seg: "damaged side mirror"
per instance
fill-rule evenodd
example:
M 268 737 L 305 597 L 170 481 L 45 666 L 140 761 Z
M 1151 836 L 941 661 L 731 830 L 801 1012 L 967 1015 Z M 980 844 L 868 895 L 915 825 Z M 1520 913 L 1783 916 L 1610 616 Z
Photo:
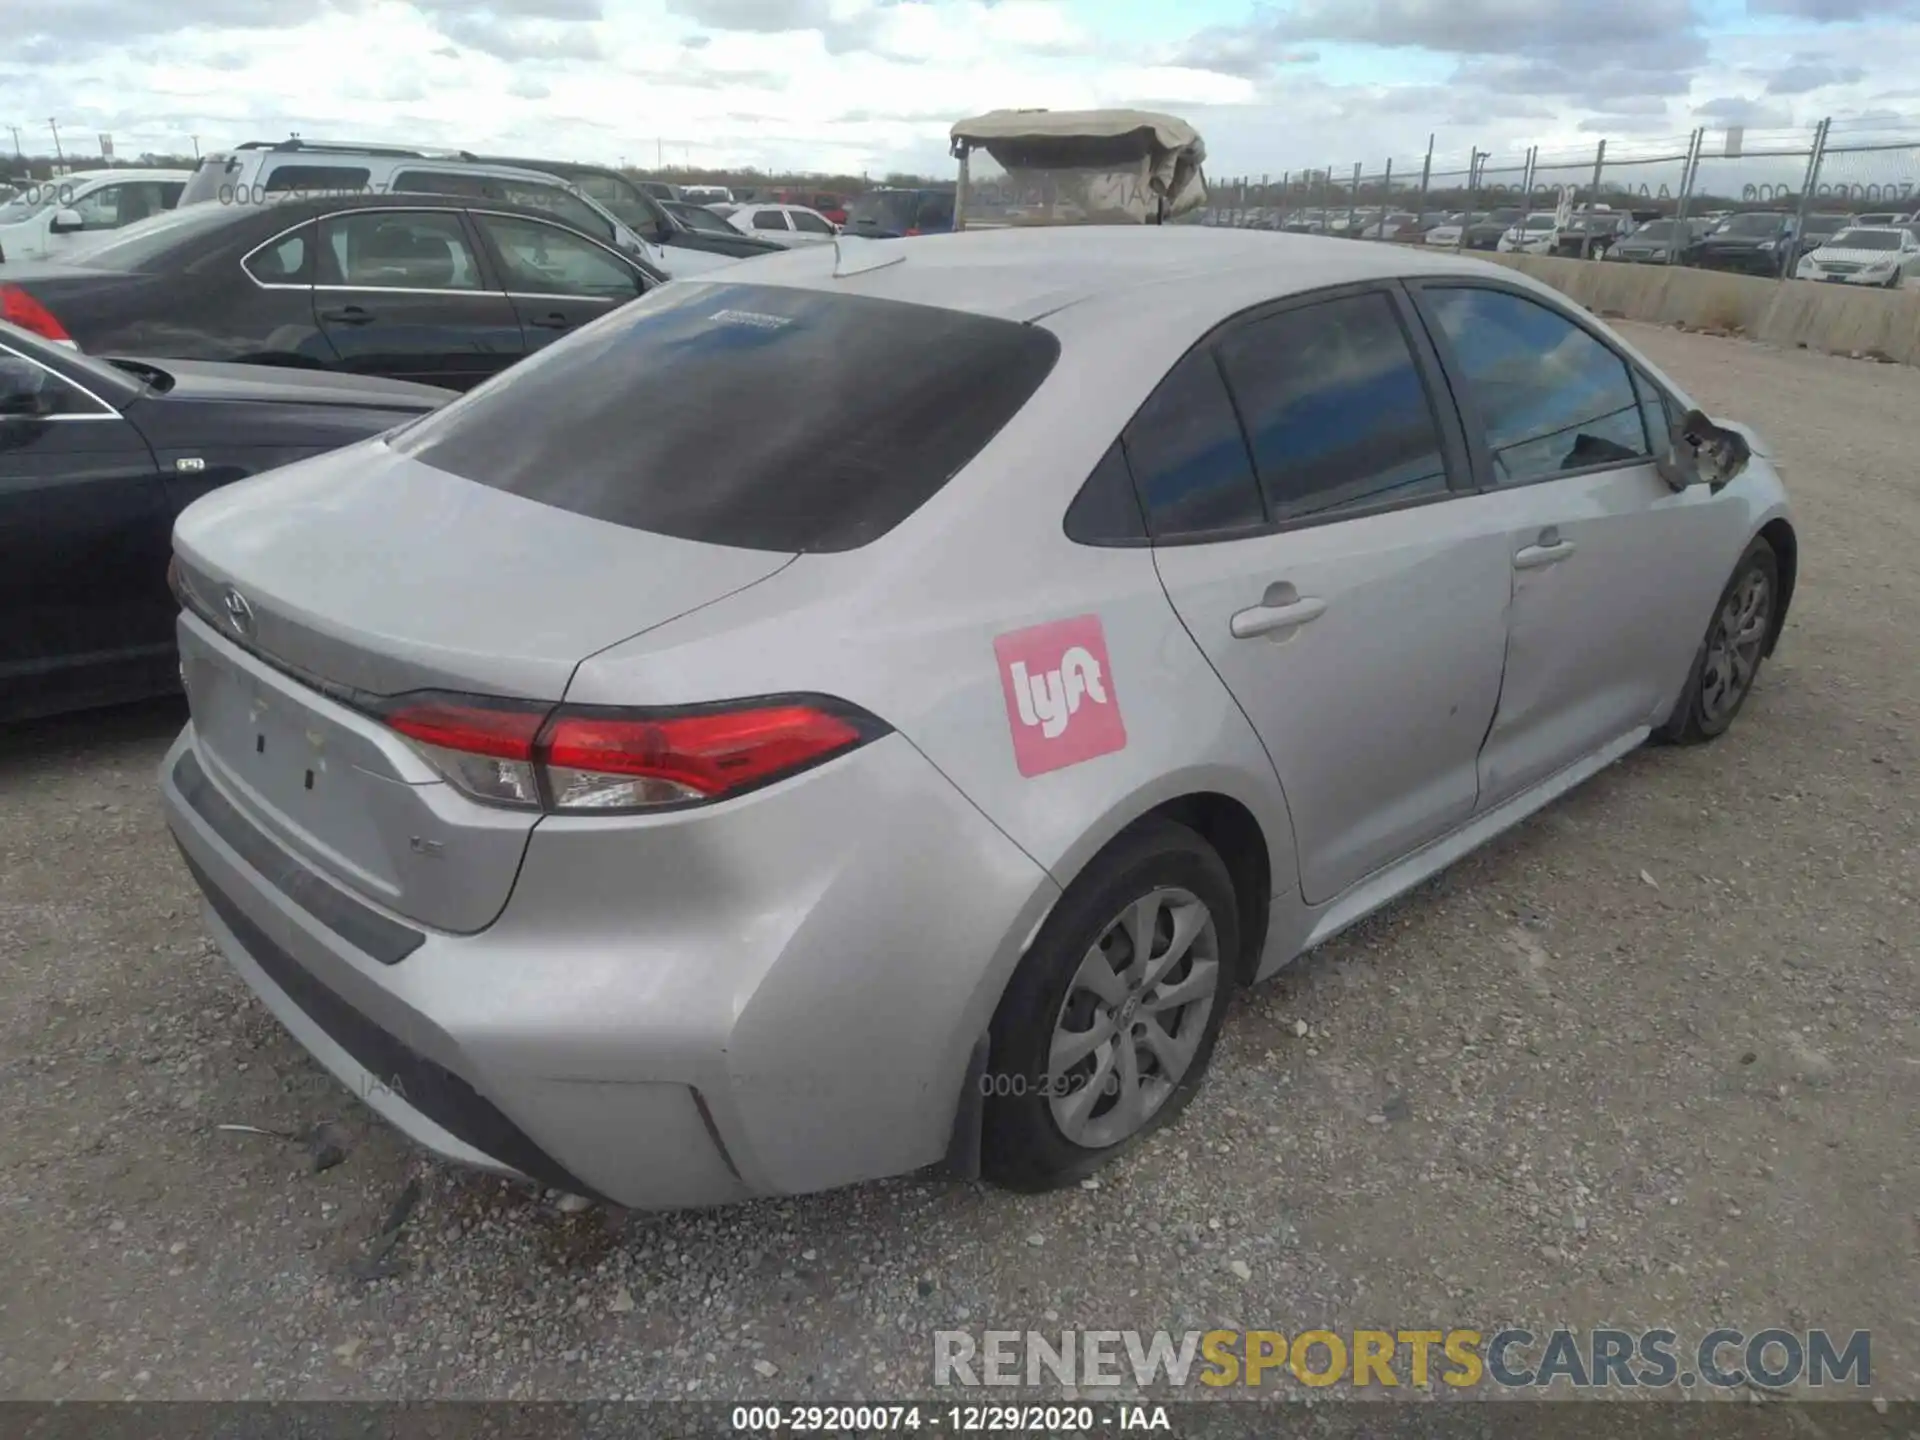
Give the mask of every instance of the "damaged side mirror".
M 1738 432 L 1716 424 L 1698 409 L 1687 412 L 1673 427 L 1669 447 L 1656 466 L 1662 478 L 1676 492 L 1703 483 L 1716 493 L 1743 472 L 1751 457 L 1751 450 L 1745 438 Z

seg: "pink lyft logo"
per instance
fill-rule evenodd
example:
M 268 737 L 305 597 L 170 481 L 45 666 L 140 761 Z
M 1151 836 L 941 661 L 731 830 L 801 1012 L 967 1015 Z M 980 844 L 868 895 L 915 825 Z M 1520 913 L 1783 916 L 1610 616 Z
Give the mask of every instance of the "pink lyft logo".
M 1114 690 L 1104 633 L 1098 616 L 1088 615 L 997 636 L 995 643 L 1017 764 L 1022 776 L 1031 777 L 1125 748 L 1127 736 Z

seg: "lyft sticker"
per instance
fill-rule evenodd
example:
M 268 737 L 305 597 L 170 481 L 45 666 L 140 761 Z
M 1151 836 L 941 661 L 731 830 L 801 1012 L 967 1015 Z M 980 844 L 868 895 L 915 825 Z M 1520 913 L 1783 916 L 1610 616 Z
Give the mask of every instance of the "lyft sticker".
M 1088 615 L 1000 635 L 994 641 L 1018 768 L 1023 776 L 1032 777 L 1125 748 L 1126 734 L 1113 684 L 1104 633 L 1098 616 Z

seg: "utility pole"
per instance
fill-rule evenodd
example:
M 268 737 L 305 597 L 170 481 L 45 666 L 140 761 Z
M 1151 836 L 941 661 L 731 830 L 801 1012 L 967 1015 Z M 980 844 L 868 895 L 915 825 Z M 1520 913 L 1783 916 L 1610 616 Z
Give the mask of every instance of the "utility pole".
M 664 141 L 658 138 L 656 140 L 656 172 L 664 171 Z
M 1666 263 L 1670 266 L 1680 263 L 1681 256 L 1688 247 L 1689 225 L 1689 212 L 1693 187 L 1706 132 L 1704 127 L 1698 127 L 1689 138 L 1688 152 L 1683 162 L 1681 185 L 1666 254 Z
M 1425 215 L 1432 170 L 1432 165 L 1435 136 L 1430 133 L 1428 145 L 1423 165 L 1418 206 L 1417 227 L 1424 227 Z
M 1582 225 L 1582 232 L 1580 258 L 1584 260 L 1590 258 L 1590 248 L 1603 173 L 1606 148 L 1606 141 L 1603 137 L 1598 143 L 1586 218 Z
M 200 158 L 200 150 L 198 136 L 196 135 L 190 137 L 194 154 L 196 161 Z
M 1474 147 L 1470 152 L 1469 177 L 1469 193 L 1466 223 L 1462 225 L 1456 249 L 1464 249 L 1466 232 L 1473 222 L 1472 217 L 1478 207 L 1481 181 L 1484 162 L 1491 157 L 1490 152 L 1483 152 Z
M 1780 260 L 1781 270 L 1779 279 L 1791 279 L 1797 267 L 1807 219 L 1824 158 L 1831 120 L 1827 118 L 1820 121 L 1816 129 L 1808 166 L 1800 197 L 1793 234 L 1784 239 Z
M 50 116 L 48 121 L 52 134 L 56 152 L 57 161 L 64 164 L 64 157 L 60 142 L 57 127 L 57 119 Z
M 11 133 L 16 154 L 16 158 L 24 160 L 24 154 L 20 143 L 18 126 L 8 125 Z

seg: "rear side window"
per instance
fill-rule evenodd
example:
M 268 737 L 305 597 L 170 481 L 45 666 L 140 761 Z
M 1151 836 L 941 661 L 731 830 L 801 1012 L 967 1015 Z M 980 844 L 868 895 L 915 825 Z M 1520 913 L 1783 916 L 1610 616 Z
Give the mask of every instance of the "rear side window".
M 1422 292 L 1452 347 L 1485 431 L 1498 485 L 1520 484 L 1583 468 L 1631 463 L 1650 453 L 1638 402 L 1625 361 L 1588 332 L 1544 305 L 1506 291 L 1428 286 Z
M 1063 526 L 1068 538 L 1080 544 L 1096 546 L 1128 546 L 1144 544 L 1148 536 L 1127 460 L 1118 440 L 1107 451 L 1069 507 Z
M 1246 443 L 1220 370 L 1211 349 L 1192 351 L 1171 370 L 1127 427 L 1123 439 L 1152 537 L 1157 540 L 1196 539 L 1260 526 L 1265 517 Z
M 1447 490 L 1447 477 L 1439 433 L 1425 386 L 1390 300 L 1381 293 L 1349 296 L 1275 314 L 1237 328 L 1219 345 L 1221 362 L 1241 413 L 1271 517 L 1283 521 L 1393 502 Z
M 1058 359 L 1058 340 L 1037 327 L 935 307 L 810 290 L 682 281 L 663 288 L 514 366 L 506 376 L 411 426 L 393 442 L 402 453 L 464 478 L 600 521 L 706 543 L 781 552 L 840 552 L 868 544 L 913 513 L 971 461 L 1032 396 Z
M 315 226 L 310 223 L 281 238 L 257 249 L 244 259 L 243 265 L 254 280 L 264 285 L 309 284 L 312 280 L 312 242 Z

